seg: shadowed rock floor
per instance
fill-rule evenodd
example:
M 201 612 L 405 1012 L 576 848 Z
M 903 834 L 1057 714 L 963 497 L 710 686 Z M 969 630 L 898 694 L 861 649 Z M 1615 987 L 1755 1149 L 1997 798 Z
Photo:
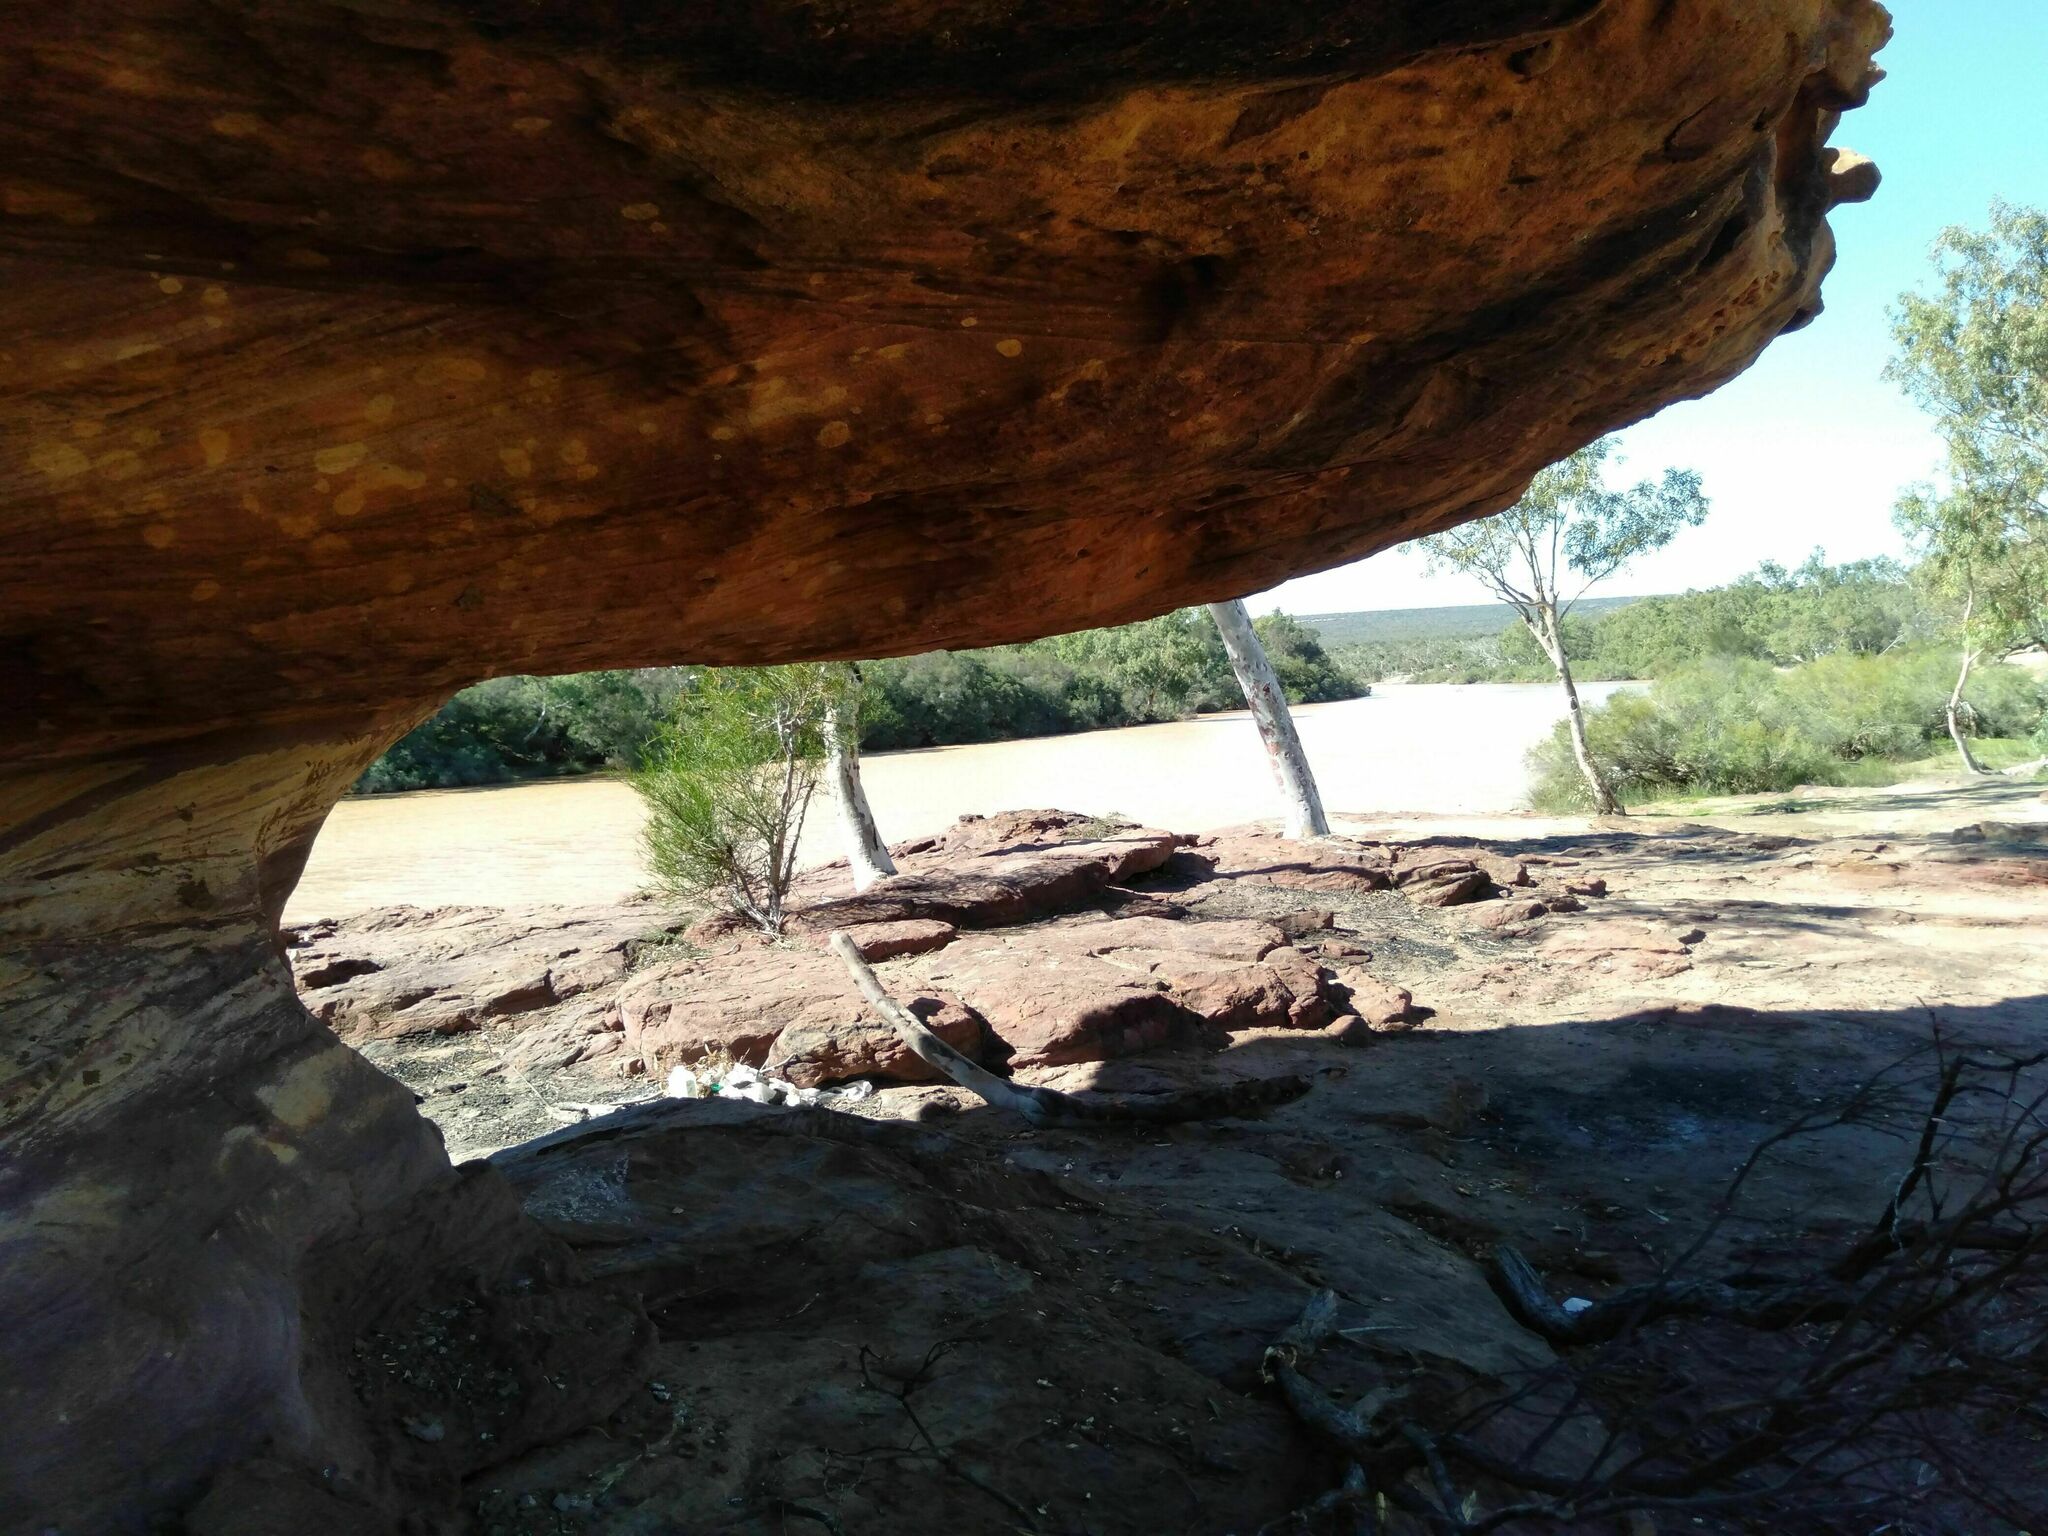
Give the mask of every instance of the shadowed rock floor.
M 547 0 L 16 0 L 0 9 L 2 505 L 21 534 L 0 557 L 0 681 L 15 730 L 0 739 L 0 1244 L 0 1507 L 27 1526 L 135 1531 L 273 1481 L 250 1460 L 288 1447 L 329 1490 L 358 1477 L 412 1490 L 485 1466 L 479 1441 L 373 1435 L 325 1337 L 425 1287 L 493 1206 L 451 1212 L 452 1170 L 407 1097 L 305 1016 L 275 948 L 276 923 L 327 812 L 383 750 L 471 681 L 689 659 L 707 665 L 907 654 L 1115 624 L 1332 566 L 1508 506 L 1538 469 L 1602 434 L 1716 387 L 1819 312 L 1834 207 L 1875 193 L 1876 168 L 1828 138 L 1873 87 L 1889 21 L 1877 0 L 1338 0 L 1265 12 L 1234 1 L 684 5 Z M 577 1004 L 610 988 L 618 964 L 604 943 L 495 988 L 445 979 L 411 1002 L 459 1028 L 460 998 L 491 992 L 487 1022 L 549 1010 L 571 1055 Z M 505 1321 L 590 1364 L 589 1408 L 617 1339 L 513 1307 Z M 574 1254 L 520 1238 L 521 1267 L 474 1281 L 568 1298 Z M 519 1382 L 490 1446 L 547 1442 L 568 1420 Z M 1067 1019 L 1014 1046 L 1051 1062 L 1103 1033 Z M 384 1263 L 328 1298 L 307 1290 L 385 1244 Z M 333 1511 L 267 1527 L 338 1528 Z
M 1321 974 L 1334 1010 L 1349 977 L 1412 992 L 1415 1018 L 1396 1031 L 1249 1024 L 1102 1060 L 1016 1069 L 1062 1087 L 1142 1090 L 1242 1076 L 1307 1075 L 1313 1091 L 1259 1119 L 1091 1132 L 1035 1132 L 943 1085 L 890 1085 L 849 1113 L 662 1099 L 562 1129 L 563 1107 L 645 1095 L 622 1042 L 562 1066 L 520 1059 L 518 1041 L 579 1001 L 492 1015 L 455 1034 L 381 1035 L 363 1049 L 413 1085 L 458 1152 L 506 1148 L 472 1172 L 539 1220 L 554 1277 L 533 1287 L 580 1345 L 552 1377 L 486 1313 L 520 1304 L 517 1291 L 398 1309 L 365 1332 L 356 1384 L 457 1508 L 431 1529 L 483 1532 L 1253 1532 L 1334 1485 L 1337 1473 L 1258 1380 L 1259 1354 L 1319 1286 L 1342 1296 L 1346 1338 L 1317 1361 L 1318 1378 L 1341 1398 L 1392 1381 L 1446 1410 L 1551 1357 L 1495 1300 L 1479 1264 L 1502 1241 L 1527 1252 L 1557 1295 L 1594 1296 L 1645 1275 L 1697 1234 L 1735 1165 L 1773 1126 L 1837 1098 L 1941 1025 L 1953 1038 L 2019 1045 L 2048 1031 L 2038 936 L 2048 915 L 2048 854 L 2033 837 L 2038 801 L 2015 790 L 1972 799 L 1986 833 L 1823 838 L 1658 823 L 1516 844 L 1415 846 L 1312 857 L 1254 833 L 1184 846 L 1075 898 L 1075 906 L 880 964 L 905 994 L 984 965 L 982 946 L 1012 945 L 1156 979 L 1159 967 L 1267 968 L 1266 930 Z M 1848 1131 L 1759 1172 L 1740 1242 L 1795 1253 L 1866 1225 L 1900 1163 L 1901 1146 L 1880 1128 Z M 1368 873 L 1449 860 L 1532 883 L 1456 907 L 1423 906 Z M 675 964 L 660 941 L 635 934 L 592 997 L 627 992 Z M 495 1405 L 538 1393 L 574 1401 L 555 1430 L 516 1427 Z M 1017 856 L 1001 836 L 945 850 L 904 884 L 937 883 L 936 865 Z M 1936 1502 L 1900 1517 L 1903 1531 L 1997 1530 Z M 2017 1488 L 2048 1475 L 2037 1440 L 2013 1435 L 2006 1460 Z M 1093 849 L 1105 829 L 1056 823 L 1028 829 L 1034 844 Z M 580 976 L 596 943 L 586 914 L 564 922 L 565 964 Z M 814 954 L 800 942 L 724 950 L 734 966 Z M 544 931 L 529 914 L 494 919 L 510 953 Z M 374 931 L 450 935 L 479 923 L 451 917 Z M 1554 915 L 1526 910 L 1569 882 L 1587 893 Z M 1669 1530 L 1745 1530 L 1738 1520 L 1687 1518 Z M 442 947 L 421 963 L 457 976 L 461 955 Z

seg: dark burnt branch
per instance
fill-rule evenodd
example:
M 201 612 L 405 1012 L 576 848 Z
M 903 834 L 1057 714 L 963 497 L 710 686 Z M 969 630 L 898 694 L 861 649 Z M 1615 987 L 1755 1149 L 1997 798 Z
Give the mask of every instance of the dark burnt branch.
M 1568 1313 L 1549 1296 L 1535 1270 L 1517 1250 L 1504 1245 L 1495 1252 L 1489 1280 L 1515 1319 L 1553 1344 L 1579 1347 L 1615 1339 L 1625 1331 L 1669 1317 L 1717 1318 L 1771 1331 L 1843 1316 L 1855 1299 L 1846 1288 L 1829 1283 L 1750 1290 L 1725 1280 L 1657 1281 L 1626 1287 L 1576 1313 Z
M 1702 1238 L 1657 1277 L 1567 1314 L 1526 1259 L 1509 1248 L 1495 1254 L 1491 1278 L 1511 1311 L 1564 1354 L 1444 1422 L 1391 1390 L 1346 1409 L 1308 1378 L 1307 1362 L 1335 1330 L 1336 1298 L 1322 1293 L 1265 1356 L 1264 1371 L 1307 1432 L 1358 1467 L 1375 1497 L 1443 1536 L 1544 1528 L 1572 1529 L 1633 1511 L 1775 1519 L 1797 1529 L 1848 1530 L 1928 1504 L 1943 1528 L 1971 1528 L 1988 1515 L 2021 1527 L 2032 1520 L 1990 1426 L 2023 1424 L 2048 1398 L 2048 1088 L 2036 1079 L 2048 1056 L 1953 1055 L 1937 1041 L 1918 1083 L 1923 1109 L 1901 1136 L 1911 1149 L 1877 1216 L 1829 1262 L 1701 1275 Z M 1831 1113 L 1806 1116 L 1764 1140 L 1709 1217 L 1710 1231 L 1724 1226 L 1764 1152 L 1835 1127 L 1892 1130 L 1903 1087 L 1895 1062 Z M 1330 1495 L 1328 1519 L 1348 1508 Z

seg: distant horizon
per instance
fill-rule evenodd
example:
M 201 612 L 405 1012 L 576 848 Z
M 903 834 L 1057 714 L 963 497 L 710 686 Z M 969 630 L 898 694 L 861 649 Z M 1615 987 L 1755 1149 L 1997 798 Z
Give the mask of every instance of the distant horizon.
M 1413 603 L 1373 608 L 1333 609 L 1309 611 L 1277 610 L 1248 603 L 1256 617 L 1276 611 L 1285 611 L 1291 617 L 1304 621 L 1320 617 L 1340 617 L 1358 614 L 1391 613 L 1493 607 L 1508 609 L 1509 605 L 1497 598 L 1462 602 L 1432 603 Z M 1680 593 L 1666 591 L 1639 593 L 1601 592 L 1587 596 L 1604 604 L 1644 601 L 1654 598 L 1676 596 Z

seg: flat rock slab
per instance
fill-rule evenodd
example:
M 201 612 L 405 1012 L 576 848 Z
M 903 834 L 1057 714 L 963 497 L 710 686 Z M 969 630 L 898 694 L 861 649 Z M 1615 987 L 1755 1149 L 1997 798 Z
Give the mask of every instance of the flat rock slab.
M 1330 975 L 1317 961 L 1285 942 L 1277 925 L 1258 921 L 1167 921 L 1151 917 L 1067 922 L 1016 934 L 961 942 L 914 965 L 928 986 L 955 992 L 986 1019 L 1019 1068 L 1108 1060 L 1182 1040 L 1219 1043 L 1226 1032 L 1261 1027 L 1317 1028 L 1330 1020 L 1339 1006 Z
M 1488 899 L 1505 889 L 1530 885 L 1532 879 L 1523 861 L 1481 849 L 1431 844 L 1372 844 L 1342 837 L 1299 841 L 1259 828 L 1239 828 L 1196 839 L 1184 859 L 1195 867 L 1204 867 L 1216 877 L 1250 879 L 1288 889 L 1354 894 L 1395 889 L 1417 905 L 1445 907 Z
M 864 959 L 872 964 L 906 955 L 919 954 L 942 948 L 956 937 L 959 930 L 951 923 L 930 919 L 902 919 L 893 921 L 859 924 L 840 930 L 847 933 Z M 822 944 L 829 936 L 829 932 L 816 932 L 816 936 Z
M 671 1068 L 719 1051 L 806 1088 L 865 1075 L 906 1082 L 931 1082 L 940 1076 L 904 1046 L 895 1032 L 864 1000 L 838 958 L 806 947 L 752 948 L 656 967 L 636 975 L 618 994 L 625 1053 L 658 1077 Z M 981 1018 L 952 995 L 912 992 L 901 997 L 937 1035 L 971 1058 L 982 1055 L 988 1046 Z
M 668 939 L 677 924 L 654 906 L 632 903 L 584 908 L 390 907 L 284 930 L 287 952 L 301 996 L 311 1013 L 351 1044 L 414 1035 L 451 1035 L 498 1027 L 516 1030 L 515 1058 L 528 1065 L 564 1065 L 614 1053 L 618 1045 L 617 987 L 628 975 L 636 946 Z
M 909 921 L 938 921 L 964 929 L 985 929 L 1016 925 L 1072 909 L 1100 896 L 1107 888 L 1161 867 L 1185 841 L 1179 834 L 1142 829 L 1092 841 L 1011 844 L 974 852 L 906 857 L 899 875 L 884 878 L 865 892 L 803 905 L 796 920 L 805 927 L 817 930 Z
M 1545 955 L 1605 972 L 1623 972 L 1647 979 L 1672 977 L 1693 968 L 1686 930 L 1613 919 L 1582 923 L 1546 936 L 1540 947 Z
M 1100 956 L 1123 955 L 1130 964 L 1139 956 L 1177 957 L 1182 961 L 1208 960 L 1246 962 L 1258 961 L 1287 942 L 1280 925 L 1260 920 L 1187 921 L 1145 917 L 1114 917 L 1092 922 L 1068 922 L 1046 927 L 1037 937 L 1047 947 Z

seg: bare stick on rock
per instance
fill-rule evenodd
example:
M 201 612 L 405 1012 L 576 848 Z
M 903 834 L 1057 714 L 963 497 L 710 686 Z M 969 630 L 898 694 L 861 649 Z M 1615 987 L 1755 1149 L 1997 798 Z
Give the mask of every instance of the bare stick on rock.
M 1307 1092 L 1308 1081 L 1298 1076 L 1240 1082 L 1180 1093 L 1083 1099 L 1051 1089 L 1015 1084 L 985 1069 L 942 1040 L 888 992 L 851 937 L 843 930 L 831 933 L 829 945 L 842 960 L 868 1003 L 878 1011 L 913 1053 L 958 1086 L 965 1088 L 993 1107 L 1010 1111 L 1040 1128 L 1115 1123 L 1174 1123 L 1246 1114 L 1297 1098 Z

